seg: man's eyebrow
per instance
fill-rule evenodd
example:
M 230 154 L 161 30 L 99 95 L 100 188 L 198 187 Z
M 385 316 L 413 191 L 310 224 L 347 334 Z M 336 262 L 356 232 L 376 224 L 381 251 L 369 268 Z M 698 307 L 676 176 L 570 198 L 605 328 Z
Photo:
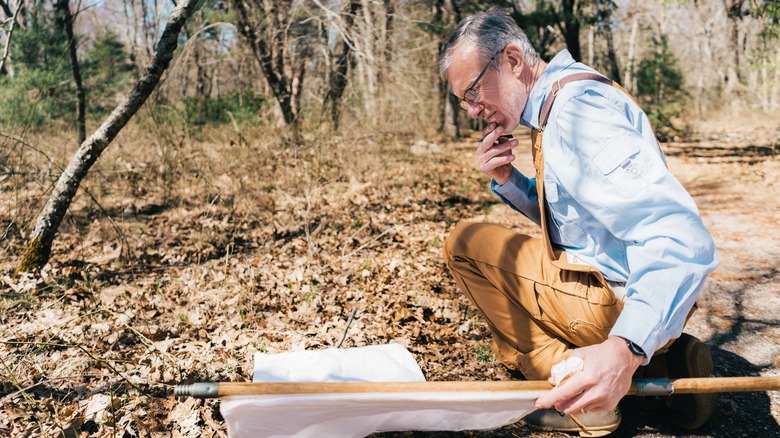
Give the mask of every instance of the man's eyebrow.
M 458 98 L 462 98 L 464 97 L 466 92 L 471 89 L 476 88 L 477 83 L 476 85 L 474 82 L 476 80 L 477 76 L 472 77 L 467 83 L 469 86 L 460 93 L 456 94 L 454 88 L 453 90 L 453 94 L 455 94 Z

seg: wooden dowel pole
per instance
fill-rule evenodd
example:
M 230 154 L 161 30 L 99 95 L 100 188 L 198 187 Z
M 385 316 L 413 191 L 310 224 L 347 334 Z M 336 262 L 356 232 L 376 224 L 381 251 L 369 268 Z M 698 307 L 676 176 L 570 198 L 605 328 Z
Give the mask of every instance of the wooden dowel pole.
M 757 376 L 755 377 L 728 377 L 706 378 L 687 378 L 675 379 L 671 381 L 675 394 L 700 393 L 741 392 L 751 392 L 776 391 L 780 390 L 780 376 Z
M 449 381 L 445 382 L 302 382 L 276 383 L 252 382 L 198 383 L 191 385 L 177 385 L 174 392 L 178 396 L 188 396 L 206 398 L 241 395 L 368 393 L 436 392 L 513 391 L 548 391 L 553 387 L 546 381 Z M 639 379 L 634 381 L 627 395 L 660 395 L 698 393 L 742 392 L 780 390 L 780 376 L 760 376 L 756 377 L 734 377 L 667 379 Z

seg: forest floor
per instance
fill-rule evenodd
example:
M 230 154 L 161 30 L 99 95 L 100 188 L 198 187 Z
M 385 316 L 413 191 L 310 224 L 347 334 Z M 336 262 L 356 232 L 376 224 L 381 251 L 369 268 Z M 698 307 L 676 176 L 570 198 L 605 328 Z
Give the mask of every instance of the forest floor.
M 80 192 L 58 234 L 51 261 L 39 278 L 12 275 L 46 186 L 59 172 L 38 158 L 25 158 L 14 165 L 17 172 L 0 178 L 0 436 L 226 436 L 218 400 L 175 399 L 166 393 L 167 385 L 185 381 L 250 381 L 253 353 L 334 347 L 346 332 L 345 347 L 401 342 L 412 352 L 429 380 L 510 380 L 509 373 L 492 355 L 487 327 L 456 288 L 440 257 L 442 241 L 460 220 L 494 221 L 537 236 L 536 227 L 493 198 L 475 164 L 474 137 L 457 143 L 436 145 L 411 138 L 367 136 L 308 142 L 313 146 L 285 149 L 224 137 L 181 140 L 177 148 L 140 130 L 120 137 L 97 164 L 85 186 L 92 196 Z M 725 128 L 717 123 L 698 126 L 701 143 L 668 144 L 669 167 L 695 199 L 719 249 L 720 267 L 708 280 L 686 331 L 704 340 L 713 351 L 716 376 L 780 375 L 780 144 L 780 126 L 767 123 Z M 780 393 L 720 394 L 717 414 L 703 429 L 688 433 L 666 424 L 653 407 L 630 397 L 621 402 L 624 421 L 613 436 L 672 437 L 780 437 Z M 385 433 L 381 437 L 557 437 L 566 435 L 532 432 L 521 422 L 491 432 Z M 528 136 L 521 133 L 517 167 L 532 174 Z M 31 138 L 28 145 L 58 145 L 66 141 Z M 347 319 L 354 309 L 356 317 L 347 328 Z M 58 162 L 68 156 L 65 146 Z

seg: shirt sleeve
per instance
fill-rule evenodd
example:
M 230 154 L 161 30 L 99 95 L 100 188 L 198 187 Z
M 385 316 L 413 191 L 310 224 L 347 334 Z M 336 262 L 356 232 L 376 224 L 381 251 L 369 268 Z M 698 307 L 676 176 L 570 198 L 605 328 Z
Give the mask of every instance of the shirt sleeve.
M 503 185 L 498 184 L 495 180 L 491 180 L 490 188 L 503 202 L 515 210 L 521 213 L 538 225 L 541 226 L 537 191 L 535 178 L 529 179 L 513 166 L 513 171 L 509 180 Z
M 558 142 L 545 143 L 546 160 L 548 148 L 561 159 L 546 161 L 553 167 L 563 189 L 572 195 L 599 223 L 624 244 L 629 275 L 626 284 L 626 296 L 624 308 L 610 334 L 628 339 L 641 346 L 647 354 L 645 365 L 656 350 L 680 335 L 688 314 L 701 290 L 706 277 L 718 265 L 714 242 L 703 224 L 693 199 L 668 170 L 656 142 L 652 142 L 639 131 L 644 126 L 631 119 L 624 108 L 596 93 L 583 93 L 565 102 L 556 114 Z

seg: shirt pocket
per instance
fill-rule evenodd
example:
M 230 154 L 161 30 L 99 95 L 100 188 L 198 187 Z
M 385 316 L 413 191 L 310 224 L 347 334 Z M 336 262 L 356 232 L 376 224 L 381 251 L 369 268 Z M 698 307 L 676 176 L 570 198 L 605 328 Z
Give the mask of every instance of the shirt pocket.
M 544 183 L 545 199 L 547 203 L 552 224 L 548 227 L 551 241 L 559 245 L 570 247 L 582 247 L 585 243 L 585 232 L 580 225 L 581 216 L 577 211 L 574 205 L 566 193 L 561 193 L 556 181 L 545 178 Z
M 627 198 L 631 198 L 658 178 L 663 167 L 658 154 L 653 155 L 654 152 L 642 151 L 639 146 L 639 142 L 643 140 L 627 135 L 622 135 L 612 139 L 597 153 L 591 159 L 595 166 L 605 178 L 611 189 Z

